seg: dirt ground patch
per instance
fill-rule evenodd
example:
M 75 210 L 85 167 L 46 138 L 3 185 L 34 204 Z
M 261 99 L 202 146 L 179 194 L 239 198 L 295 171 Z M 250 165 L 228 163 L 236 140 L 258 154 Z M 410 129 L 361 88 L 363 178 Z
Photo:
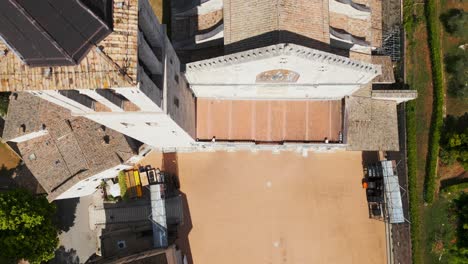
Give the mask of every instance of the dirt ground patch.
M 163 16 L 163 0 L 149 0 L 149 2 L 153 10 L 153 11 L 157 17 L 160 23 L 162 22 Z
M 0 168 L 4 168 L 9 170 L 15 168 L 18 164 L 20 160 L 6 145 L 0 142 Z
M 217 263 L 229 264 L 234 263 L 364 263 L 386 263 L 386 243 L 384 222 L 369 219 L 366 198 L 360 183 L 363 177 L 361 152 L 311 153 L 305 158 L 295 153 L 273 154 L 269 152 L 252 153 L 248 152 L 208 152 L 206 153 L 180 153 L 164 160 L 164 166 L 173 170 L 176 162 L 182 191 L 187 199 L 190 218 L 188 240 L 193 262 L 206 264 Z M 152 153 L 142 162 L 161 168 L 163 160 L 161 154 Z

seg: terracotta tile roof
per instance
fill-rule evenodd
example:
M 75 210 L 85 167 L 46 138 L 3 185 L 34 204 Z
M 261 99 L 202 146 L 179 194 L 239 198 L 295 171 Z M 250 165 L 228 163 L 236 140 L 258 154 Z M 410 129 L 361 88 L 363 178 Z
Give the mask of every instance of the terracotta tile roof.
M 2 138 L 7 141 L 12 139 L 29 133 L 36 132 L 42 129 L 42 124 L 50 124 L 55 123 L 52 121 L 63 117 L 65 118 L 70 116 L 70 111 L 41 99 L 40 98 L 29 93 L 24 92 L 22 93 L 18 93 L 10 96 L 10 100 L 7 115 L 5 118 L 5 126 L 3 132 Z M 24 131 L 20 126 L 24 125 Z
M 3 58 L 0 57 L 0 91 L 47 90 L 75 89 L 80 88 L 116 88 L 125 86 L 136 85 L 138 60 L 137 56 L 138 22 L 138 0 L 114 0 L 113 18 L 114 22 L 113 27 L 113 32 L 88 53 L 79 65 L 73 66 L 51 67 L 51 72 L 48 67 L 28 67 L 22 63 L 20 59 L 11 51 Z
M 85 118 L 71 116 L 70 111 L 27 93 L 18 93 L 17 99 L 11 99 L 9 109 L 5 124 L 5 131 L 9 138 L 18 136 L 18 128 L 20 123 L 26 123 L 27 132 L 35 132 L 44 124 L 49 134 L 16 144 L 25 163 L 35 177 L 48 194 L 48 199 L 52 200 L 78 182 L 100 172 L 118 165 L 127 160 L 135 154 L 124 135 Z M 104 138 L 108 139 L 108 145 Z
M 382 44 L 382 0 L 369 0 L 371 9 L 371 45 L 374 47 L 380 47 Z
M 348 146 L 348 150 L 364 150 L 375 151 L 379 150 L 394 151 L 399 150 L 399 144 L 396 102 L 388 100 L 379 100 L 362 97 L 350 97 L 345 99 L 345 127 Z
M 369 63 L 372 63 L 372 55 L 368 53 L 364 53 L 350 50 L 352 51 L 349 52 L 349 58 L 353 60 Z
M 331 27 L 344 30 L 353 36 L 358 37 L 365 38 L 366 41 L 371 42 L 371 30 L 370 32 L 371 25 L 370 20 L 366 19 L 359 19 L 353 18 L 347 15 L 333 12 L 330 12 L 329 15 L 330 15 L 329 19 Z
M 371 97 L 372 87 L 372 83 L 368 83 L 368 84 L 363 85 L 356 91 L 352 94 L 353 96 L 366 97 Z
M 390 57 L 388 56 L 372 56 L 372 64 L 381 65 L 382 67 L 382 73 L 375 78 L 374 77 L 373 83 L 395 83 L 395 81 L 393 69 L 393 64 Z
M 308 39 L 324 43 L 329 43 L 330 39 L 329 35 L 328 14 L 328 0 L 322 1 L 296 0 L 282 0 L 278 1 L 264 0 L 224 0 L 224 41 L 225 45 L 238 43 L 227 47 L 234 51 L 243 50 L 254 47 L 259 47 L 279 43 L 291 43 L 290 37 L 298 36 L 301 38 Z M 293 34 L 284 34 L 280 31 L 286 31 Z
M 218 140 L 273 142 L 284 141 L 323 141 L 326 137 L 331 141 L 339 141 L 339 133 L 342 129 L 342 104 L 341 100 L 333 101 L 292 101 L 244 100 L 229 100 L 197 99 L 197 138 L 204 140 L 211 140 L 214 136 Z
M 0 40 L 0 63 L 6 56 L 5 57 L 6 53 L 4 53 L 8 51 L 8 50 L 7 46 Z

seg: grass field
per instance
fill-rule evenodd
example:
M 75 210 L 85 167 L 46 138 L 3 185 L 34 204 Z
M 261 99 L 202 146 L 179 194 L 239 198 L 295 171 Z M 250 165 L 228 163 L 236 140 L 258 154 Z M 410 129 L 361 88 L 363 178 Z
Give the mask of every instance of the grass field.
M 426 172 L 427 153 L 429 138 L 429 131 L 432 117 L 434 90 L 430 57 L 426 23 L 429 16 L 431 23 L 439 23 L 440 6 L 445 10 L 454 7 L 449 3 L 458 4 L 462 3 L 455 0 L 445 0 L 441 2 L 432 2 L 434 8 L 425 14 L 431 14 L 426 18 L 424 11 L 424 4 L 411 1 L 405 1 L 405 19 L 410 22 L 404 24 L 407 33 L 406 60 L 406 80 L 411 89 L 418 89 L 418 99 L 413 103 L 409 103 L 408 121 L 413 123 L 408 125 L 408 147 L 414 149 L 408 149 L 408 163 L 410 181 L 411 183 L 411 168 L 416 167 L 416 179 L 413 184 L 413 190 L 417 191 L 417 195 L 413 194 L 412 205 L 416 218 L 412 220 L 413 244 L 413 260 L 415 264 L 422 263 L 447 263 L 443 255 L 445 250 L 450 244 L 453 239 L 453 227 L 448 224 L 451 220 L 448 212 L 449 200 L 444 197 L 440 198 L 436 196 L 433 204 L 423 206 L 423 185 Z M 466 111 L 468 102 L 459 99 L 447 98 L 446 113 L 458 115 Z M 432 54 L 442 58 L 444 50 L 456 48 L 458 43 L 437 29 L 438 24 L 434 33 L 442 36 L 441 44 L 443 49 L 438 49 Z M 459 169 L 448 170 L 459 174 Z
M 455 247 L 459 238 L 457 232 L 458 216 L 459 212 L 454 205 L 454 201 L 459 198 L 461 193 L 468 191 L 468 183 L 463 183 L 448 187 L 438 198 L 425 212 L 423 217 L 426 235 L 425 245 L 424 263 L 431 264 L 447 263 L 448 264 L 455 263 L 453 256 L 457 251 Z M 467 263 L 465 262 L 455 262 L 458 263 Z
M 463 114 L 468 111 L 468 99 L 458 98 L 447 96 L 446 101 L 446 111 L 447 115 L 454 115 L 458 116 Z M 442 49 L 442 53 L 446 54 L 458 48 L 461 44 L 465 44 L 467 40 L 464 40 L 449 34 L 443 30 L 441 30 Z M 468 1 L 450 0 L 440 0 L 440 7 L 439 14 L 444 13 L 450 9 L 454 8 L 468 10 Z
M 447 95 L 446 98 L 446 114 L 449 115 L 459 116 L 465 114 L 463 113 L 468 112 L 468 99 L 464 98 L 457 98 Z M 442 54 L 448 54 L 458 49 L 461 44 L 465 44 L 467 40 L 464 40 L 455 36 L 448 34 L 445 30 L 441 30 L 441 34 Z M 450 166 L 441 166 L 439 172 L 439 176 L 443 179 L 447 179 L 460 176 L 466 173 L 461 166 L 457 163 Z M 468 10 L 468 1 L 448 0 L 441 0 L 439 14 L 444 13 L 453 8 L 460 9 Z M 447 73 L 444 77 L 445 83 L 445 90 L 447 90 Z
M 413 102 L 409 103 L 408 108 L 408 117 L 407 122 L 413 122 L 408 124 L 408 145 L 408 162 L 410 190 L 412 192 L 410 198 L 411 206 L 412 224 L 413 264 L 423 263 L 423 252 L 425 251 L 424 240 L 425 242 L 423 221 L 420 217 L 424 217 L 423 210 L 423 194 L 424 184 L 431 119 L 433 98 L 433 90 L 431 66 L 429 54 L 429 48 L 427 40 L 427 30 L 425 22 L 424 6 L 420 4 L 415 4 L 411 1 L 405 1 L 405 19 L 410 22 L 405 24 L 406 34 L 407 38 L 406 43 L 406 81 L 410 89 L 414 89 L 418 91 L 418 98 Z

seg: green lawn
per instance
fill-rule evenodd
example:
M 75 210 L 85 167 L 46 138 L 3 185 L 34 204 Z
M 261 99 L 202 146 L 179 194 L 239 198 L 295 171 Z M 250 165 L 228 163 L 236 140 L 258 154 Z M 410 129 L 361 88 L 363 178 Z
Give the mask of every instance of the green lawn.
M 468 185 L 465 183 L 452 186 L 442 193 L 434 203 L 426 207 L 424 211 L 424 222 L 426 237 L 425 243 L 424 262 L 422 263 L 433 264 L 438 264 L 467 263 L 468 259 L 461 260 L 463 262 L 457 262 L 456 260 L 460 261 L 461 258 L 455 258 L 458 251 L 456 248 L 457 243 L 460 239 L 460 234 L 457 229 L 460 219 L 458 219 L 460 212 L 456 207 L 454 201 L 458 199 L 463 191 L 468 191 Z
M 468 112 L 468 98 L 455 98 L 451 96 L 447 96 L 446 101 L 446 111 L 447 115 L 454 115 L 458 116 L 462 115 L 466 112 Z M 464 40 L 460 38 L 453 36 L 445 32 L 445 30 L 441 30 L 442 53 L 447 54 L 456 50 L 457 50 L 460 45 L 468 42 L 468 40 Z M 468 10 L 468 1 L 452 0 L 440 0 L 440 7 L 439 14 L 445 13 L 450 9 L 454 8 Z M 445 80 L 449 76 L 445 75 Z
M 426 208 L 423 215 L 426 238 L 425 242 L 424 263 L 431 264 L 429 263 L 448 263 L 443 255 L 447 253 L 445 249 L 451 245 L 452 245 L 456 234 L 456 224 L 454 218 L 449 209 L 451 203 L 451 199 L 439 198 L 431 205 Z M 439 262 L 439 257 L 441 261 Z
M 408 160 L 408 171 L 410 195 L 410 209 L 412 226 L 411 226 L 413 261 L 415 264 L 422 263 L 422 252 L 424 251 L 421 221 L 422 211 L 423 191 L 428 143 L 432 109 L 432 96 L 433 92 L 429 56 L 429 49 L 427 43 L 427 36 L 423 6 L 419 5 L 415 6 L 411 6 L 411 8 L 405 8 L 406 12 L 410 11 L 416 16 L 407 16 L 407 18 L 416 19 L 406 26 L 407 33 L 406 54 L 406 81 L 410 89 L 414 89 L 418 91 L 418 97 L 414 102 L 409 102 L 407 106 Z
M 435 61 L 438 71 L 433 71 L 429 58 L 432 55 L 432 62 L 443 56 L 443 49 L 437 48 L 439 36 L 444 36 L 438 28 L 438 17 L 440 13 L 437 8 L 441 6 L 448 10 L 445 2 L 441 3 L 433 1 L 425 2 L 432 4 L 432 9 L 424 11 L 424 3 L 415 4 L 412 0 L 405 0 L 405 27 L 407 39 L 406 52 L 406 81 L 410 88 L 418 90 L 418 99 L 408 104 L 407 110 L 408 134 L 408 166 L 412 223 L 413 263 L 453 263 L 453 252 L 449 252 L 447 248 L 453 248 L 456 228 L 454 216 L 451 207 L 453 197 L 444 196 L 436 197 L 432 204 L 423 205 L 423 191 L 424 181 L 427 171 L 429 133 L 431 126 L 434 103 L 439 103 L 434 100 L 434 82 L 437 86 L 438 100 L 440 96 L 441 86 L 440 71 L 440 62 Z M 468 109 L 468 101 L 448 98 L 446 107 L 448 114 L 460 114 Z M 432 54 L 429 51 L 427 29 L 427 18 L 432 22 L 430 29 L 432 34 Z M 459 43 L 442 38 L 441 43 L 442 47 L 455 48 Z M 434 73 L 440 76 L 436 80 L 432 78 Z M 449 2 L 462 3 L 456 0 L 445 0 Z

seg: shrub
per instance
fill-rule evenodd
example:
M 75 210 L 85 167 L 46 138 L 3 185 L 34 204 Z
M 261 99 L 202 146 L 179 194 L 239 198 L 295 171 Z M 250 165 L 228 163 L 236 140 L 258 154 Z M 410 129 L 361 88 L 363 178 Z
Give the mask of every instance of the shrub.
M 447 164 L 452 164 L 455 160 L 461 163 L 466 170 L 468 167 L 468 113 L 465 113 L 464 115 L 457 118 L 452 116 L 447 116 L 444 122 L 443 133 L 441 140 L 441 144 L 442 148 L 440 152 L 441 161 Z
M 452 185 L 447 186 L 441 190 L 444 193 L 457 193 L 464 190 L 468 189 L 468 182 L 463 182 L 465 183 L 460 183 Z

